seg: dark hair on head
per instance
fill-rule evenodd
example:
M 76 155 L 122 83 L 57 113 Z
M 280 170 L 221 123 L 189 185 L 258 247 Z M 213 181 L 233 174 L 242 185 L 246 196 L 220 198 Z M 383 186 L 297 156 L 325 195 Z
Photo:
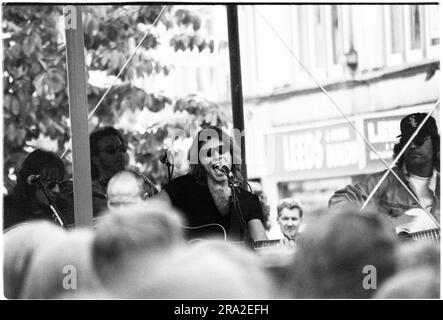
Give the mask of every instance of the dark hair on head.
M 394 229 L 388 219 L 377 212 L 360 212 L 359 208 L 349 207 L 334 211 L 309 222 L 297 241 L 297 246 L 290 270 L 292 271 L 287 282 L 288 289 L 292 294 L 292 298 L 301 299 L 357 299 L 370 298 L 374 291 L 365 289 L 362 283 L 366 270 L 375 268 L 377 277 L 377 287 L 397 271 L 397 260 L 395 254 L 398 241 Z
M 440 153 L 439 155 L 440 149 L 440 136 L 438 135 L 433 135 L 432 134 L 431 139 L 433 151 L 433 163 L 435 168 L 439 171 L 440 171 Z M 401 137 L 399 142 L 394 145 L 393 152 L 393 158 L 395 159 L 407 142 L 409 138 L 403 137 Z M 402 167 L 404 162 L 404 153 L 399 159 L 396 164 L 398 167 Z
M 36 189 L 36 187 L 28 184 L 27 180 L 30 175 L 38 175 L 45 168 L 54 168 L 58 169 L 60 174 L 61 178 L 63 178 L 65 174 L 65 170 L 64 166 L 63 161 L 52 152 L 39 149 L 36 149 L 27 156 L 23 162 L 17 176 L 17 183 L 14 189 L 14 193 L 19 199 L 23 199 L 24 201 L 29 202 L 29 199 L 33 194 Z
M 243 181 L 241 170 L 241 158 L 240 149 L 234 141 L 234 139 L 220 128 L 213 126 L 209 126 L 200 130 L 193 140 L 188 155 L 188 159 L 190 162 L 190 170 L 189 174 L 196 178 L 197 182 L 203 185 L 207 183 L 207 179 L 206 172 L 203 166 L 201 165 L 199 156 L 201 148 L 215 135 L 218 140 L 224 144 L 229 146 L 229 151 L 231 155 L 232 163 L 231 170 L 234 176 L 239 182 Z
M 280 217 L 281 213 L 281 211 L 285 208 L 291 210 L 295 208 L 299 210 L 299 215 L 301 219 L 303 216 L 303 211 L 301 205 L 301 204 L 297 199 L 291 198 L 287 198 L 279 201 L 277 208 L 278 218 Z
M 168 250 L 182 244 L 184 240 L 182 215 L 173 208 L 163 201 L 153 200 L 148 207 L 142 204 L 131 206 L 124 212 L 120 212 L 104 215 L 97 227 L 93 239 L 91 251 L 91 266 L 101 282 L 105 285 L 112 283 L 119 272 L 127 272 L 126 268 L 138 258 L 148 255 L 163 254 Z
M 112 136 L 116 136 L 121 141 L 122 145 L 126 145 L 126 143 L 123 134 L 118 130 L 110 126 L 105 126 L 107 127 L 102 127 L 95 130 L 90 134 L 89 139 L 90 146 L 91 164 L 91 169 L 92 179 L 99 177 L 99 170 L 95 165 L 92 160 L 93 157 L 98 155 L 100 151 L 99 148 L 99 142 L 105 137 Z

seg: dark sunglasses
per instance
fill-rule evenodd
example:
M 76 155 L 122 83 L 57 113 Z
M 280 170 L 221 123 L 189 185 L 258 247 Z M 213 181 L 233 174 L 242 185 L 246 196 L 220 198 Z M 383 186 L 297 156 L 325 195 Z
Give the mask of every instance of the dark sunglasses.
M 418 136 L 414 138 L 411 144 L 413 143 L 415 146 L 419 147 L 423 145 L 428 138 L 430 138 L 429 136 L 421 137 L 423 136 Z
M 56 181 L 53 180 L 49 181 L 42 181 L 43 184 L 45 188 L 49 189 L 47 190 L 52 190 L 56 188 L 61 183 L 63 182 L 61 181 Z M 38 187 L 41 188 L 41 186 Z
M 204 150 L 207 157 L 211 157 L 211 156 L 215 155 L 216 151 L 219 155 L 227 154 L 226 153 L 230 152 L 230 148 L 225 145 L 220 145 L 220 146 L 212 148 L 208 148 Z
M 117 153 L 118 152 L 126 153 L 127 149 L 127 147 L 122 145 L 118 145 L 120 146 L 107 146 L 101 150 L 107 153 L 112 155 Z

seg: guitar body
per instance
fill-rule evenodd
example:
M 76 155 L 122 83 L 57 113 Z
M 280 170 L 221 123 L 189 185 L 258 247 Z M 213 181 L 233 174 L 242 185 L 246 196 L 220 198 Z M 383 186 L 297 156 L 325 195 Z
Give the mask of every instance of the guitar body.
M 189 244 L 190 243 L 197 242 L 212 238 L 221 239 L 227 242 L 227 233 L 225 229 L 222 225 L 215 223 L 205 225 L 192 227 L 188 226 L 183 226 L 185 233 L 185 237 Z
M 214 223 L 205 225 L 192 227 L 184 226 L 183 227 L 185 230 L 185 236 L 189 244 L 202 241 L 209 239 L 221 239 L 225 241 L 228 241 L 226 228 L 219 224 Z M 262 240 L 258 241 L 248 244 L 243 241 L 236 241 L 231 243 L 240 245 L 244 245 L 250 247 L 255 250 L 264 249 L 275 246 L 281 246 L 280 240 Z
M 397 217 L 389 217 L 389 219 L 393 224 L 394 227 L 397 234 L 401 240 L 421 240 L 440 241 L 440 228 L 428 214 L 424 210 L 417 208 L 412 208 L 414 209 L 407 210 L 404 214 Z

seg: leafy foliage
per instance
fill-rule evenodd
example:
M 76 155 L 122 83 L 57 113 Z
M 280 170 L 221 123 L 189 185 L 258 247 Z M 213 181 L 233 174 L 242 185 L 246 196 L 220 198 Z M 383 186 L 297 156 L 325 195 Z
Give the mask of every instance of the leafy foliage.
M 4 76 L 4 164 L 5 178 L 11 167 L 15 167 L 25 152 L 25 148 L 34 139 L 41 137 L 49 137 L 57 141 L 60 154 L 70 137 L 68 99 L 62 6 L 11 6 L 7 5 L 3 7 Z M 144 41 L 142 46 L 122 73 L 118 83 L 112 88 L 94 116 L 98 125 L 114 125 L 125 110 L 137 111 L 147 109 L 153 112 L 159 112 L 169 105 L 176 112 L 184 115 L 187 120 L 173 123 L 164 123 L 154 131 L 148 131 L 141 133 L 129 131 L 125 133 L 136 160 L 159 184 L 166 181 L 166 170 L 158 163 L 164 140 L 171 128 L 182 127 L 193 120 L 197 120 L 201 125 L 212 124 L 226 125 L 227 117 L 219 111 L 215 104 L 202 100 L 192 95 L 180 98 L 164 96 L 147 92 L 135 86 L 134 81 L 142 77 L 158 74 L 168 75 L 171 68 L 145 54 L 149 50 L 155 50 L 160 44 L 159 36 L 152 32 Z M 109 75 L 117 75 L 142 37 L 158 16 L 162 9 L 160 5 L 141 6 L 137 5 L 119 6 L 109 5 L 83 6 L 83 25 L 87 71 L 104 71 Z M 175 31 L 168 44 L 176 50 L 214 50 L 214 41 L 203 38 L 199 33 L 202 21 L 198 15 L 186 9 L 169 6 L 159 21 L 166 30 Z M 96 105 L 104 93 L 106 89 L 88 84 L 87 93 L 90 110 Z

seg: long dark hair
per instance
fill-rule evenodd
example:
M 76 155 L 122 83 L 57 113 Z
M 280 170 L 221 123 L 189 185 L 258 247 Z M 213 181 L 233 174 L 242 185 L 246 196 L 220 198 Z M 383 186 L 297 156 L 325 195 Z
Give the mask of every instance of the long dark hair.
M 199 184 L 207 184 L 207 177 L 205 169 L 200 162 L 200 158 L 199 156 L 201 148 L 213 137 L 215 132 L 216 138 L 225 145 L 229 145 L 229 152 L 230 152 L 232 161 L 231 166 L 231 171 L 240 184 L 243 180 L 241 172 L 241 156 L 240 149 L 231 136 L 218 127 L 213 126 L 209 126 L 200 130 L 192 142 L 188 155 L 188 159 L 190 162 L 190 169 L 189 174 L 195 178 Z M 204 133 L 208 133 L 205 140 Z
M 115 128 L 110 126 L 105 126 L 107 127 L 102 127 L 95 130 L 90 134 L 89 140 L 90 144 L 91 166 L 91 173 L 92 179 L 99 178 L 100 174 L 99 170 L 93 161 L 93 157 L 98 156 L 100 152 L 99 147 L 99 142 L 105 137 L 111 136 L 115 136 L 121 141 L 122 145 L 126 145 L 126 142 L 122 133 L 122 132 Z
M 36 175 L 40 173 L 43 168 L 54 168 L 59 169 L 60 177 L 64 178 L 65 170 L 63 161 L 52 152 L 46 151 L 40 149 L 36 149 L 27 156 L 23 162 L 17 176 L 17 183 L 12 193 L 20 200 L 24 200 L 24 203 L 29 203 L 29 199 L 32 198 L 37 186 L 30 185 L 27 180 L 30 175 Z
M 432 135 L 431 138 L 432 145 L 433 151 L 433 163 L 435 168 L 439 171 L 440 171 L 440 137 L 437 133 L 437 135 Z M 393 152 L 393 158 L 395 159 L 400 152 L 408 141 L 408 139 L 402 137 L 398 143 L 394 145 Z M 399 159 L 396 164 L 398 167 L 402 167 L 404 162 L 404 153 Z

